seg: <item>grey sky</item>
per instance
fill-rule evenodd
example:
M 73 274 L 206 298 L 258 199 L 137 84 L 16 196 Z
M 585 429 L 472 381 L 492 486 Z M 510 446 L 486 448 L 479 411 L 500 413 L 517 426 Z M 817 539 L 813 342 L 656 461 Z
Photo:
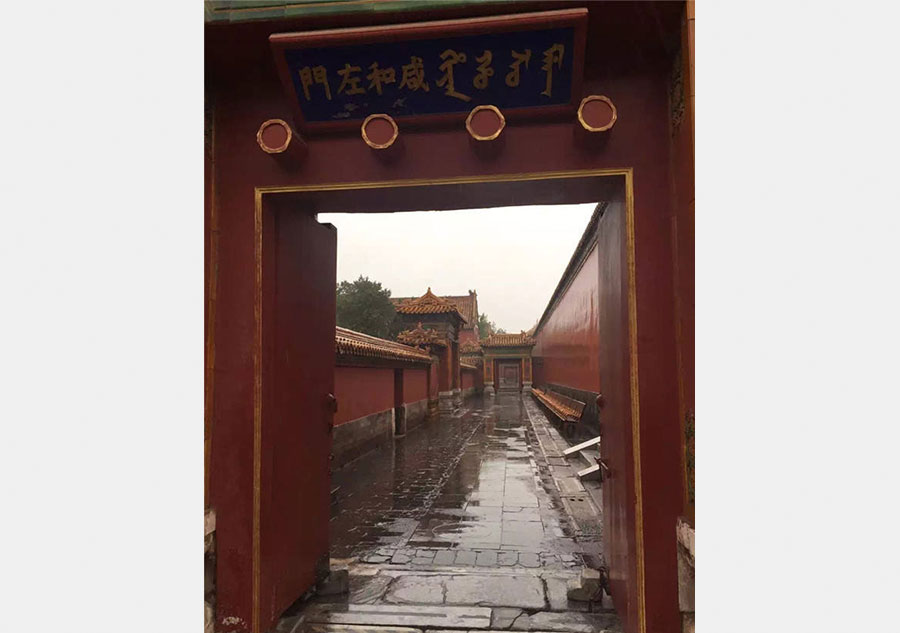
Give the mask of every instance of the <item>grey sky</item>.
M 437 295 L 461 295 L 472 289 L 477 291 L 479 309 L 500 327 L 512 332 L 529 329 L 541 315 L 593 212 L 595 204 L 490 208 L 434 212 L 413 212 L 386 214 L 318 214 L 319 222 L 332 222 L 338 229 L 337 280 L 353 280 L 362 275 L 379 282 L 391 290 L 393 296 L 420 296 L 430 286 Z

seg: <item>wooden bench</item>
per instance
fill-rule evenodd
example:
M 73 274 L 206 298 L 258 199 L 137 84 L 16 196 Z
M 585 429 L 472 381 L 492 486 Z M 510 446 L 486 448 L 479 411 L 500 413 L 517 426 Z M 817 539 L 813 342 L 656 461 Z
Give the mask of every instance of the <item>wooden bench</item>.
M 551 389 L 541 390 L 543 389 L 533 388 L 532 393 L 538 401 L 545 405 L 550 411 L 562 421 L 571 423 L 578 422 L 582 417 L 586 404 L 554 391 Z

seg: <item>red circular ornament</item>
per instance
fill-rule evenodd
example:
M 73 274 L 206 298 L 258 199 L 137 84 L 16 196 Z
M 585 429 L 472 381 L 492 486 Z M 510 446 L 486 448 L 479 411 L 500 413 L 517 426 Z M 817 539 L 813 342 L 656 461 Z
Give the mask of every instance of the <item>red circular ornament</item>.
M 290 145 L 293 135 L 291 128 L 286 122 L 280 119 L 271 119 L 264 122 L 260 127 L 257 134 L 257 142 L 263 151 L 270 154 L 279 154 L 285 152 Z
M 361 123 L 361 134 L 364 141 L 371 149 L 382 150 L 389 148 L 396 142 L 399 135 L 398 127 L 393 118 L 385 114 L 371 114 Z
M 471 137 L 477 141 L 492 141 L 498 138 L 505 127 L 505 118 L 501 111 L 496 107 L 492 105 L 480 105 L 472 109 L 466 120 L 466 128 Z
M 589 132 L 603 132 L 612 128 L 616 121 L 617 117 L 617 112 L 615 106 L 608 97 L 600 95 L 590 95 L 582 100 L 578 109 L 577 116 L 579 122 L 584 129 Z

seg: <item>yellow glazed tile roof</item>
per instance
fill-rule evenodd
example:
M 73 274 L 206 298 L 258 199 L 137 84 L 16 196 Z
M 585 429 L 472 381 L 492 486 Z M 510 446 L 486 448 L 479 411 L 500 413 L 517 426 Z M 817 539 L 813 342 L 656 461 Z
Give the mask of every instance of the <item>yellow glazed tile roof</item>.
M 462 321 L 467 322 L 466 318 L 460 311 L 455 303 L 447 299 L 434 295 L 429 287 L 426 293 L 420 297 L 411 299 L 403 298 L 396 298 L 391 300 L 395 303 L 395 308 L 398 313 L 405 314 L 454 314 L 459 317 Z
M 454 304 L 467 323 L 469 327 L 474 327 L 477 320 L 477 295 L 474 290 L 469 292 L 471 294 L 459 296 L 442 296 L 442 298 Z
M 460 344 L 459 348 L 460 354 L 480 354 L 482 351 L 480 342 L 474 341 L 467 341 Z
M 337 356 L 348 356 L 367 357 L 391 360 L 399 360 L 431 363 L 431 356 L 419 349 L 396 342 L 379 338 L 336 326 L 335 337 Z
M 492 334 L 486 339 L 480 342 L 482 347 L 504 347 L 527 346 L 534 346 L 535 340 L 529 336 L 524 331 L 520 333 L 510 334 Z

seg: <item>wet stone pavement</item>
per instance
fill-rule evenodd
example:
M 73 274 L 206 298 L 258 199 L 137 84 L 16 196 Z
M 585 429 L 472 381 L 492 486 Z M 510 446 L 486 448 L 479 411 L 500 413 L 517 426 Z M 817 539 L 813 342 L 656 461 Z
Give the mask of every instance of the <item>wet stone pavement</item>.
M 455 412 L 426 422 L 389 446 L 370 453 L 333 474 L 333 486 L 338 488 L 330 529 L 332 568 L 349 570 L 350 594 L 312 597 L 280 622 L 277 631 L 375 631 L 401 633 L 440 629 L 564 631 L 620 631 L 620 625 L 607 595 L 592 603 L 568 601 L 566 584 L 578 578 L 584 565 L 602 566 L 599 509 L 584 497 L 580 506 L 594 508 L 590 516 L 570 513 L 572 487 L 585 491 L 559 452 L 567 445 L 528 395 L 499 394 L 494 398 L 475 396 Z

